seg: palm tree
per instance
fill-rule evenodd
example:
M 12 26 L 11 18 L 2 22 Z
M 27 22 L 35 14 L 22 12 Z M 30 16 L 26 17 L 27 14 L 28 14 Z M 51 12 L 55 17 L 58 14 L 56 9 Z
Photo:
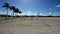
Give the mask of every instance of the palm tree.
M 21 10 L 20 12 L 18 8 L 17 8 L 13 11 L 16 13 L 22 13 Z
M 8 3 L 4 3 L 3 7 L 7 9 L 7 18 L 5 19 L 8 19 L 8 8 L 10 7 Z
M 10 6 L 10 9 L 13 10 L 13 18 L 14 16 L 14 11 L 16 10 L 15 6 Z
M 10 6 L 10 9 L 13 10 L 13 16 L 14 16 L 14 12 L 17 13 L 21 13 L 21 10 L 20 12 L 18 8 L 15 8 L 15 6 Z M 13 18 L 14 18 L 15 17 L 13 17 Z

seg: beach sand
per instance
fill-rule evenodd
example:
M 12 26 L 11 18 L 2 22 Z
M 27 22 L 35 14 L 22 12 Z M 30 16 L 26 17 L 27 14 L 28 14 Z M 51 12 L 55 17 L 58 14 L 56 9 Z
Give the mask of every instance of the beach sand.
M 38 18 L 32 17 L 27 17 L 21 18 L 22 17 L 14 19 L 6 20 L 0 20 L 1 21 L 0 24 L 0 34 L 60 34 L 60 17 L 36 17 Z M 33 19 L 32 20 L 32 18 L 33 18 Z

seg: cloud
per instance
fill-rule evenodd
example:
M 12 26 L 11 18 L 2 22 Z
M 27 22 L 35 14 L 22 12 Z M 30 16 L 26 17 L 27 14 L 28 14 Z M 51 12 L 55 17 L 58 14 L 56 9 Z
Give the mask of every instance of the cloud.
M 6 14 L 6 12 L 0 11 L 0 14 Z
M 33 12 L 31 10 L 27 10 L 25 11 L 20 14 L 17 15 L 29 15 L 27 16 L 33 15 Z
M 40 15 L 40 13 L 39 12 L 35 12 L 34 15 Z
M 0 14 L 2 14 L 6 15 L 7 13 L 6 11 L 0 11 Z M 8 13 L 10 15 L 13 13 L 9 12 Z
M 53 12 L 49 12 L 48 15 L 51 15 L 52 13 Z
M 60 5 L 56 5 L 56 7 L 60 8 Z
M 59 14 L 55 12 L 56 13 L 49 12 L 48 15 L 57 16 Z
M 9 15 L 13 15 L 12 12 L 8 12 Z
M 32 15 L 32 11 L 30 11 L 32 10 L 28 11 L 26 15 L 30 15 L 28 16 Z
M 43 13 L 40 13 L 40 15 L 43 15 Z
M 45 14 L 38 12 L 34 12 L 31 10 L 27 10 L 25 11 L 20 14 L 17 14 L 23 16 L 24 15 L 28 15 L 29 16 L 34 15 L 38 16 L 36 15 L 45 15 Z
M 29 15 L 27 16 L 34 15 L 44 15 L 42 13 L 36 12 L 32 12 L 31 10 L 27 10 L 18 15 Z
M 37 15 L 35 16 L 40 15 L 45 15 L 42 13 L 36 12 L 31 15 Z
M 47 9 L 49 10 L 53 9 L 51 8 Z
M 1 10 L 0 13 L 1 15 Z
M 53 16 L 57 16 L 59 14 L 57 13 L 53 13 Z

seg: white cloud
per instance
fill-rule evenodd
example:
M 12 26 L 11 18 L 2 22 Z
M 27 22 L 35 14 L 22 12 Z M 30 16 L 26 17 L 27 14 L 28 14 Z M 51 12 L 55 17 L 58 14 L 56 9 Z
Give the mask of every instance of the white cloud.
M 53 12 L 49 12 L 48 15 L 51 15 L 52 13 Z
M 12 15 L 12 13 L 10 12 L 7 13 L 10 15 Z
M 56 15 L 58 13 L 53 13 Z
M 40 13 L 39 12 L 35 12 L 34 15 L 40 15 Z
M 56 7 L 60 8 L 60 5 L 56 5 Z
M 40 13 L 40 15 L 43 15 L 43 13 Z
M 6 10 L 5 12 L 1 11 L 0 11 L 0 14 L 2 14 L 6 15 L 7 14 Z M 13 13 L 9 12 L 8 13 L 10 15 Z
M 6 12 L 0 11 L 0 14 L 6 14 Z
M 1 15 L 1 10 L 0 13 Z
M 49 10 L 53 9 L 51 8 L 47 9 Z
M 29 15 L 27 16 L 33 15 L 33 14 L 31 10 L 27 10 L 18 15 Z
M 59 14 L 57 13 L 53 13 L 53 16 L 57 16 Z
M 29 15 L 27 16 L 34 15 L 38 15 L 36 14 L 40 15 L 44 15 L 42 13 L 36 12 L 32 12 L 31 10 L 27 10 L 18 15 Z
M 27 10 L 25 11 L 20 14 L 17 15 L 23 15 L 21 16 L 25 15 L 29 15 L 27 16 L 34 15 L 45 15 L 43 14 L 44 13 L 34 12 L 30 10 Z
M 30 15 L 28 16 L 32 15 L 32 11 L 31 10 L 27 12 L 26 15 Z

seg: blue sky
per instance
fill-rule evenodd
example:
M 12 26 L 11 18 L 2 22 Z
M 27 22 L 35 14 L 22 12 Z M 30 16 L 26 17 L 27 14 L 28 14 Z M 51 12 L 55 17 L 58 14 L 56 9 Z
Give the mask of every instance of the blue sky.
M 12 6 L 16 6 L 14 7 L 19 8 L 20 11 L 22 11 L 22 13 L 18 15 L 37 15 L 35 14 L 40 13 L 40 15 L 52 15 L 57 16 L 55 15 L 60 16 L 60 0 L 0 0 L 0 12 L 6 14 L 6 9 L 2 7 L 1 6 L 6 2 L 7 2 Z M 9 10 L 9 14 L 12 14 L 12 12 L 13 11 Z

